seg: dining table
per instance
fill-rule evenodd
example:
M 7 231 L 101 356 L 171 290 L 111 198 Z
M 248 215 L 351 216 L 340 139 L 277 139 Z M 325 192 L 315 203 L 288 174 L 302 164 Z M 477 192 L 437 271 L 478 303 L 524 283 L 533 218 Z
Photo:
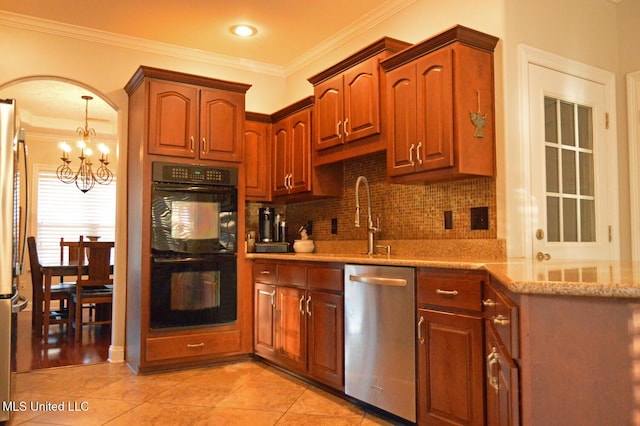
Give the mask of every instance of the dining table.
M 38 290 L 37 286 L 33 290 L 33 299 L 32 320 L 33 328 L 37 336 L 43 336 L 44 330 L 48 331 L 49 325 L 49 315 L 43 315 L 50 311 L 51 297 L 51 288 L 53 277 L 77 276 L 78 270 L 78 266 L 77 261 L 75 262 L 48 264 L 41 264 L 40 267 L 43 277 L 43 285 Z M 86 274 L 88 270 L 88 266 L 84 264 L 83 273 Z M 111 273 L 113 273 L 113 265 L 111 265 Z

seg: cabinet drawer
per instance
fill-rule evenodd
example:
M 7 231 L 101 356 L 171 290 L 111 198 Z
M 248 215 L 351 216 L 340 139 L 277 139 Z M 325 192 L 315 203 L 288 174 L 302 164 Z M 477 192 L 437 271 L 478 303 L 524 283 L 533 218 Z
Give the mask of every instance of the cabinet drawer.
M 253 270 L 254 281 L 264 283 L 271 284 L 275 284 L 277 281 L 277 263 L 260 263 L 256 262 L 254 265 Z
M 171 359 L 197 357 L 211 355 L 239 352 L 241 348 L 239 331 L 229 331 L 227 332 L 205 333 L 174 336 L 155 337 L 146 339 L 146 361 L 157 361 Z
M 307 272 L 307 284 L 309 289 L 318 289 L 338 291 L 343 292 L 344 290 L 344 272 L 342 268 L 318 267 L 308 267 Z
M 512 358 L 519 358 L 519 336 L 518 331 L 519 327 L 518 320 L 518 306 L 506 295 L 500 291 L 494 289 L 495 301 L 494 313 L 491 315 L 487 315 L 487 318 L 497 333 L 505 348 Z
M 482 308 L 481 299 L 482 285 L 484 274 L 471 274 L 466 271 L 454 272 L 431 272 L 428 270 L 420 270 L 418 277 L 418 291 L 417 298 L 418 304 L 422 304 L 481 312 Z
M 290 285 L 299 286 L 306 286 L 306 266 L 297 264 L 289 263 L 279 263 L 277 267 L 278 284 Z

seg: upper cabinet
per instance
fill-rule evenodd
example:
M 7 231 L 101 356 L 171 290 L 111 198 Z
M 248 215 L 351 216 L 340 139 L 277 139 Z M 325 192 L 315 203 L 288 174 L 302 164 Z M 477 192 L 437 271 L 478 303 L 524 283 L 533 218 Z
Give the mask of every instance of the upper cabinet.
M 386 149 L 386 140 L 380 136 L 383 131 L 381 115 L 384 103 L 384 90 L 381 86 L 381 73 L 379 61 L 409 46 L 408 43 L 385 37 L 357 52 L 348 58 L 332 67 L 308 79 L 314 86 L 314 95 L 315 99 L 313 124 L 314 128 L 313 157 L 314 166 L 338 161 Z
M 244 142 L 244 153 L 246 200 L 251 201 L 271 201 L 271 128 L 271 120 L 269 115 L 256 113 L 247 112 L 245 121 Z
M 245 107 L 245 94 L 250 85 L 230 82 L 142 66 L 134 75 L 125 88 L 130 97 L 139 92 L 148 99 L 143 104 L 148 110 L 146 121 L 147 133 L 147 153 L 192 159 L 243 162 L 243 135 Z M 139 112 L 133 111 L 134 115 Z
M 339 163 L 317 167 L 312 164 L 311 154 L 312 138 L 313 97 L 308 97 L 285 108 L 271 115 L 273 123 L 272 132 L 272 192 L 274 199 L 280 202 L 299 201 L 320 197 L 334 197 L 342 195 L 342 183 L 343 173 Z
M 456 26 L 448 31 L 413 46 L 385 60 L 381 64 L 386 73 L 387 123 L 390 135 L 387 147 L 387 173 L 393 183 L 417 183 L 450 180 L 481 176 L 495 176 L 495 164 L 493 52 L 498 38 L 461 26 Z

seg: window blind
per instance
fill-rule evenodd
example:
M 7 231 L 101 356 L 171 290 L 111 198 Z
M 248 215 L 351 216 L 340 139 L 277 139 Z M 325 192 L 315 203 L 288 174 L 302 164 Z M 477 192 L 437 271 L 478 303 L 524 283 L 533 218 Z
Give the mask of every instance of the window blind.
M 60 181 L 57 177 L 54 169 L 41 168 L 37 173 L 37 213 L 36 238 L 40 262 L 44 264 L 60 262 L 60 237 L 68 241 L 78 241 L 80 235 L 85 236 L 99 236 L 101 241 L 115 241 L 115 235 L 116 175 L 108 186 L 97 184 L 89 191 L 83 194 L 74 183 L 66 184 Z

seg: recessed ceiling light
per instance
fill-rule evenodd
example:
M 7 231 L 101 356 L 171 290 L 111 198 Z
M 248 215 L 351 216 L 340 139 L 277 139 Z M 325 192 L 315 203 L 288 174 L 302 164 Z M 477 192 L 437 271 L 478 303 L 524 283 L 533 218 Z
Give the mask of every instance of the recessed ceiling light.
M 258 30 L 254 27 L 249 25 L 242 24 L 240 25 L 235 25 L 230 28 L 230 30 L 233 34 L 238 36 L 241 37 L 250 37 L 256 34 Z

